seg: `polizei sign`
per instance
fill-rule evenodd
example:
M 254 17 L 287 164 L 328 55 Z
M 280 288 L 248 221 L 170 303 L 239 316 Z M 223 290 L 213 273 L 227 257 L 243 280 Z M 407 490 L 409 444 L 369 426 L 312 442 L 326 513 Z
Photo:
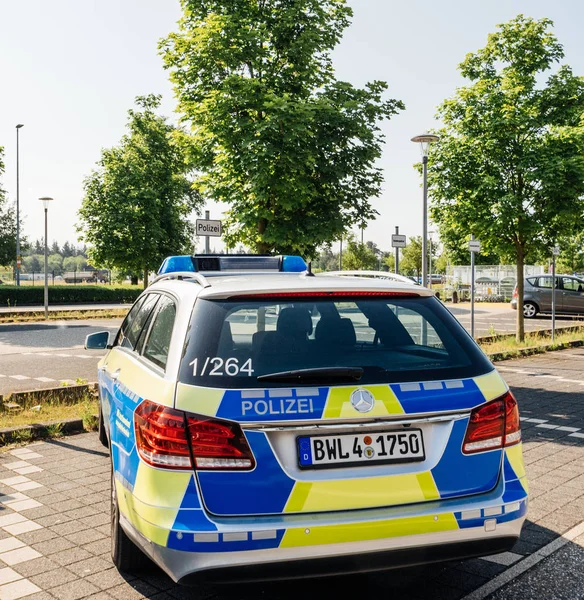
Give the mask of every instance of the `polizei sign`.
M 196 219 L 196 235 L 201 236 L 220 237 L 222 233 L 222 226 L 221 221 L 217 220 L 210 220 Z

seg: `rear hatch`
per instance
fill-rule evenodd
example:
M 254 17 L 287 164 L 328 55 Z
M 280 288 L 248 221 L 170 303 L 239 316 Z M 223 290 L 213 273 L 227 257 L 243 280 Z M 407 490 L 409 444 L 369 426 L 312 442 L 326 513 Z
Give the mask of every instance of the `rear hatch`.
M 488 360 L 448 311 L 435 298 L 410 292 L 380 292 L 271 294 L 223 299 L 199 299 L 195 305 L 179 377 L 175 408 L 191 413 L 191 441 L 199 486 L 206 509 L 217 516 L 290 514 L 395 506 L 484 493 L 496 487 L 503 453 L 499 447 L 473 450 L 467 454 L 462 451 L 472 409 L 505 394 L 507 388 Z

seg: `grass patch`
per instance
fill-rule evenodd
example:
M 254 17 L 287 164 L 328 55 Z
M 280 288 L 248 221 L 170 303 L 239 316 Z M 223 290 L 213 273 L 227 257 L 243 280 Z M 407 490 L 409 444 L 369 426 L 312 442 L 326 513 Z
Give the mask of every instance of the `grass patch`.
M 54 401 L 41 404 L 37 410 L 35 406 L 16 411 L 5 411 L 0 414 L 0 428 L 9 428 L 53 421 L 69 419 L 82 419 L 87 430 L 92 431 L 97 428 L 97 419 L 93 419 L 98 412 L 98 401 L 95 397 L 88 396 L 79 402 L 72 404 L 68 404 Z M 59 435 L 58 426 L 51 426 L 55 431 L 51 433 Z M 22 433 L 26 435 L 26 433 L 30 436 L 30 432 Z
M 78 320 L 103 319 L 121 319 L 126 316 L 131 306 L 126 307 L 128 308 L 110 309 L 82 310 L 58 311 L 53 311 L 49 312 L 48 321 Z M 20 313 L 4 314 L 0 313 L 0 323 L 20 323 L 44 321 L 44 311 L 31 311 Z
M 518 344 L 514 336 L 484 343 L 479 342 L 482 349 L 488 354 L 503 353 L 516 351 L 529 348 L 550 346 L 553 342 L 550 334 L 526 334 L 524 342 Z M 564 344 L 570 342 L 584 340 L 584 327 L 576 331 L 564 332 L 560 330 L 556 330 L 554 345 Z

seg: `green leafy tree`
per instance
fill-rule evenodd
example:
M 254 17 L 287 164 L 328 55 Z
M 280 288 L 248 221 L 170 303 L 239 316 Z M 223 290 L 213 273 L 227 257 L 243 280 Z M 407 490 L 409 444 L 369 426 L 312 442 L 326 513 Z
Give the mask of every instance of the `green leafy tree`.
M 77 267 L 77 263 L 75 257 L 71 256 L 70 256 L 63 258 L 62 268 L 64 272 L 73 272 L 78 270 Z
M 17 224 L 15 208 L 9 201 L 2 187 L 0 185 L 0 265 L 5 266 L 11 264 L 15 264 L 16 250 L 16 234 Z M 4 148 L 0 145 L 0 178 L 4 173 Z
M 59 253 L 55 253 L 48 256 L 48 268 L 49 272 L 54 272 L 56 276 L 62 274 L 63 261 L 63 257 Z
M 390 252 L 385 252 L 387 253 L 383 253 L 382 262 L 382 266 L 381 270 L 389 271 L 390 272 L 395 273 L 395 254 Z
M 377 80 L 360 89 L 335 79 L 330 55 L 353 15 L 345 0 L 300 0 L 286 3 L 279 0 L 182 0 L 183 15 L 178 30 L 161 43 L 165 64 L 170 71 L 178 101 L 178 110 L 192 126 L 192 158 L 197 168 L 196 189 L 207 199 L 228 203 L 225 240 L 231 248 L 240 242 L 258 252 L 276 251 L 316 256 L 318 246 L 338 239 L 356 224 L 361 226 L 377 215 L 369 200 L 380 194 L 383 173 L 374 165 L 381 152 L 382 137 L 378 124 L 404 107 L 400 101 L 382 99 L 387 85 Z
M 334 253 L 330 247 L 330 246 L 324 248 L 320 251 L 312 262 L 313 269 L 317 271 L 321 271 L 325 272 L 338 270 L 339 266 L 339 257 L 338 253 Z
M 584 232 L 581 230 L 575 230 L 569 235 L 559 240 L 559 244 L 561 253 L 557 260 L 556 269 L 558 273 L 584 273 Z M 551 258 L 548 256 L 541 258 L 545 260 Z
M 79 214 L 82 223 L 79 228 L 82 238 L 89 246 L 89 258 L 94 266 L 144 273 L 144 287 L 148 285 L 148 273 L 158 268 L 165 256 L 188 252 L 192 246 L 193 228 L 188 219 L 191 212 L 199 206 L 199 199 L 187 175 L 189 170 L 182 144 L 175 140 L 183 134 L 155 112 L 160 104 L 160 96 L 150 95 L 136 98 L 137 110 L 129 110 L 128 131 L 117 147 L 103 150 L 97 169 L 84 182 L 85 195 Z
M 422 265 L 422 236 L 411 236 L 405 248 L 402 249 L 402 253 L 400 261 L 400 272 L 412 276 L 421 277 Z M 432 243 L 432 265 L 434 265 L 437 258 L 437 245 Z M 428 260 L 430 257 L 430 245 L 429 243 L 427 248 L 428 256 Z
M 513 260 L 517 266 L 518 296 L 523 298 L 524 264 L 542 254 L 551 255 L 551 248 L 562 234 L 582 224 L 584 184 L 584 129 L 581 122 L 584 109 L 584 79 L 574 76 L 569 66 L 563 65 L 551 70 L 564 56 L 562 47 L 551 31 L 552 23 L 549 19 L 534 20 L 520 15 L 491 34 L 484 48 L 467 56 L 460 66 L 460 72 L 469 82 L 438 108 L 438 116 L 444 124 L 439 143 L 433 145 L 429 163 L 429 186 L 433 200 L 431 218 L 439 225 L 442 239 L 446 239 L 450 230 L 456 230 L 460 239 L 472 233 L 481 241 L 486 251 Z M 517 310 L 517 340 L 524 340 L 523 311 Z
M 71 256 L 73 256 L 75 252 L 75 247 L 67 241 L 63 244 L 62 250 L 62 254 L 64 258 Z
M 378 263 L 378 257 L 371 245 L 358 242 L 352 237 L 347 240 L 347 247 L 343 254 L 343 263 L 342 261 L 343 270 L 376 270 Z
M 33 255 L 23 256 L 22 262 L 23 271 L 27 273 L 41 272 L 44 268 L 44 255 L 36 254 L 31 254 Z

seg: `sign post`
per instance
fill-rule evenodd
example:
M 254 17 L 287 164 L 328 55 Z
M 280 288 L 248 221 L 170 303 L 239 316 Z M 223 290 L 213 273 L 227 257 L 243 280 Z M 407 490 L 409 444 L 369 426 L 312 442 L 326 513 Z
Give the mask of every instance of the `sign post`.
M 205 211 L 205 219 L 196 219 L 196 236 L 205 236 L 205 255 L 210 253 L 209 237 L 221 237 L 222 233 L 222 225 L 220 220 L 209 220 L 209 211 Z
M 475 253 L 479 253 L 481 248 L 480 241 L 474 239 L 474 235 L 471 235 L 471 239 L 468 246 L 471 254 L 471 335 L 474 339 L 475 335 L 475 309 L 474 305 L 475 301 Z
M 555 245 L 552 251 L 552 343 L 556 342 L 555 341 L 555 328 L 556 306 L 556 257 L 560 255 L 561 250 L 559 246 Z
M 399 247 L 406 247 L 406 235 L 399 235 L 399 226 L 395 226 L 395 235 L 392 235 L 391 242 L 392 247 L 395 248 L 395 272 L 399 275 Z

